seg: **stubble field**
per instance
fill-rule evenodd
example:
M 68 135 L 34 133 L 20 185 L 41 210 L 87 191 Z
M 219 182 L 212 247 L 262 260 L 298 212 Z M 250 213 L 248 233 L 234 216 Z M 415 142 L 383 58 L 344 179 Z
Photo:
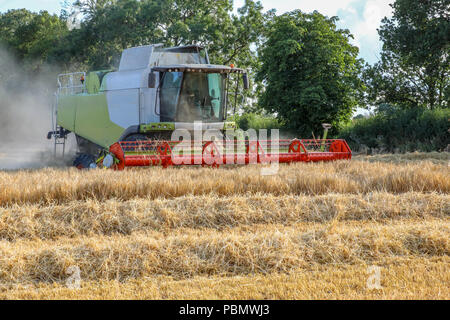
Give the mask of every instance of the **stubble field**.
M 450 299 L 450 157 L 448 153 L 359 157 L 350 161 L 330 163 L 282 165 L 277 176 L 261 176 L 259 166 L 212 169 L 207 168 L 143 169 L 120 172 L 98 170 L 81 172 L 75 169 L 55 169 L 0 171 L 0 298 L 7 299 Z

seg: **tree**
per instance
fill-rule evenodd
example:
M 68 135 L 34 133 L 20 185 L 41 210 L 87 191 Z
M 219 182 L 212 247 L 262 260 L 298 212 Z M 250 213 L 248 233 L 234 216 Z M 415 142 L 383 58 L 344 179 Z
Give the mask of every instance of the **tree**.
M 104 8 L 109 5 L 113 4 L 117 1 L 115 0 L 76 0 L 73 4 L 73 6 L 79 10 L 80 12 L 88 17 L 92 17 L 96 15 L 98 11 Z M 68 7 L 67 3 L 66 6 Z
M 450 52 L 450 2 L 446 0 L 396 0 L 392 7 L 394 11 L 391 19 L 383 19 L 379 34 L 383 44 L 380 62 L 372 66 L 367 66 L 365 72 L 365 79 L 369 89 L 368 101 L 373 104 L 390 103 L 408 107 L 420 106 L 432 109 L 438 107 L 448 107 L 450 98 L 450 83 L 449 76 L 450 64 L 449 60 Z
M 83 49 L 72 53 L 92 68 L 105 68 L 118 63 L 122 50 L 129 47 L 157 43 L 162 43 L 167 46 L 173 46 L 197 44 L 207 47 L 212 61 L 219 64 L 228 64 L 233 63 L 245 67 L 256 63 L 256 54 L 251 48 L 252 44 L 258 42 L 266 15 L 262 13 L 262 4 L 250 0 L 246 0 L 244 7 L 239 10 L 238 15 L 232 14 L 233 8 L 232 3 L 228 0 L 120 0 L 110 1 L 93 0 L 75 2 L 74 7 L 86 14 L 79 30 L 73 30 L 67 40 L 69 47 L 65 46 L 66 50 L 70 50 L 70 44 L 76 44 Z
M 4 46 L 12 46 L 15 41 L 16 30 L 30 23 L 36 15 L 36 14 L 29 11 L 25 9 L 18 9 L 16 10 L 10 10 L 5 13 L 0 13 L 0 43 Z
M 41 11 L 27 24 L 20 27 L 16 30 L 14 45 L 17 49 L 22 57 L 31 61 L 32 60 L 39 64 L 45 63 L 50 54 L 61 38 L 62 38 L 67 34 L 68 30 L 65 22 L 60 20 L 58 16 L 54 15 L 50 15 L 47 11 Z
M 47 60 L 51 56 L 54 49 L 67 34 L 68 30 L 65 22 L 55 15 L 50 15 L 46 10 L 39 13 L 33 13 L 25 9 L 19 10 L 10 10 L 4 14 L 0 14 L 0 41 L 8 50 L 12 51 L 17 59 L 29 69 L 37 71 Z
M 331 123 L 336 130 L 343 122 L 349 121 L 359 101 L 359 93 L 362 88 L 362 82 L 359 77 L 361 66 L 361 61 L 357 59 L 358 48 L 353 46 L 349 42 L 351 35 L 348 30 L 337 30 L 336 25 L 337 17 L 328 18 L 315 11 L 310 15 L 298 10 L 276 17 L 267 32 L 267 39 L 260 51 L 260 57 L 262 65 L 257 75 L 257 79 L 265 84 L 265 90 L 260 96 L 259 105 L 269 112 L 278 114 L 279 118 L 287 124 L 288 128 L 305 136 L 310 136 L 312 132 L 322 132 L 322 123 Z

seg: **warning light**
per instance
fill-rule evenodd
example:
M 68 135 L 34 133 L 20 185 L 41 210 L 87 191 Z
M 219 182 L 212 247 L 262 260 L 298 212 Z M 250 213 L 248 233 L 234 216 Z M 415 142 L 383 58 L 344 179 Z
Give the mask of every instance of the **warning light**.
M 235 68 L 235 65 L 234 64 L 230 64 L 231 69 L 232 68 Z
M 84 76 L 81 76 L 80 80 L 82 84 L 84 84 L 85 78 Z

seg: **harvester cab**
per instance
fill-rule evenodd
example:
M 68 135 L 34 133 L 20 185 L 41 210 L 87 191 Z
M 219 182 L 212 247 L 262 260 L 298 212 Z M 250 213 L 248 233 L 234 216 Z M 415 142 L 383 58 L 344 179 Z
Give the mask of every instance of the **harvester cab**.
M 160 45 L 151 45 L 127 49 L 123 52 L 118 70 L 108 70 L 62 74 L 58 76 L 58 90 L 55 97 L 54 116 L 54 128 L 49 134 L 49 138 L 55 138 L 55 151 L 57 145 L 64 143 L 68 133 L 73 132 L 76 136 L 82 162 L 75 160 L 77 166 L 84 167 L 86 161 L 93 161 L 95 156 L 102 150 L 107 149 L 117 141 L 160 140 L 170 140 L 172 132 L 179 128 L 194 131 L 194 122 L 203 122 L 204 130 L 213 129 L 222 131 L 235 128 L 235 122 L 227 122 L 227 116 L 234 108 L 230 107 L 228 97 L 231 86 L 229 82 L 236 80 L 234 90 L 238 91 L 241 77 L 244 81 L 244 87 L 248 88 L 248 78 L 242 69 L 224 66 L 211 65 L 206 49 L 196 45 L 171 48 L 164 48 Z
M 222 134 L 221 141 L 230 140 L 224 133 L 236 130 L 236 123 L 227 120 L 228 115 L 236 112 L 241 85 L 244 90 L 249 88 L 248 77 L 245 70 L 231 66 L 211 65 L 206 49 L 196 45 L 170 48 L 165 48 L 161 45 L 150 45 L 127 49 L 123 52 L 118 69 L 64 74 L 58 75 L 58 90 L 55 95 L 55 102 L 53 111 L 54 127 L 47 137 L 55 139 L 55 154 L 58 145 L 63 145 L 63 152 L 68 133 L 74 133 L 77 141 L 79 153 L 73 164 L 79 168 L 93 168 L 99 166 L 122 168 L 129 166 L 160 165 L 166 166 L 175 164 L 173 160 L 173 149 L 180 145 L 190 145 L 190 151 L 184 150 L 182 164 L 206 164 L 203 156 L 205 152 L 214 157 L 212 165 L 218 165 L 222 156 L 228 159 L 239 157 L 244 164 L 251 162 L 250 150 L 271 155 L 262 142 L 254 145 L 246 139 L 241 154 L 223 154 L 215 141 L 203 141 L 203 132 L 213 130 Z M 307 156 L 306 141 L 295 140 L 284 142 L 284 148 L 292 154 L 285 158 L 281 157 L 281 162 L 306 161 L 313 161 L 315 157 Z M 320 142 L 315 141 L 309 145 L 326 145 L 337 150 L 343 150 L 338 158 L 348 157 L 351 153 L 346 144 L 342 147 L 340 141 L 327 141 Z M 190 133 L 191 138 L 173 141 L 172 134 L 181 130 Z M 328 153 L 319 158 L 325 161 L 331 157 Z M 264 157 L 256 156 L 256 162 L 264 162 Z M 200 131 L 200 138 L 195 135 Z M 235 138 L 232 143 L 238 144 Z M 230 106 L 230 100 L 235 104 Z

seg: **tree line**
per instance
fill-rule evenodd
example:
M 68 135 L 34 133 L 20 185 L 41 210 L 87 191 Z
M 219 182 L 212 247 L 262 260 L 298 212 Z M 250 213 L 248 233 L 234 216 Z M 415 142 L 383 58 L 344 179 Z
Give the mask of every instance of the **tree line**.
M 234 13 L 232 0 L 78 0 L 73 2 L 65 1 L 64 8 L 59 16 L 43 11 L 36 13 L 25 9 L 11 10 L 0 14 L 0 46 L 14 55 L 28 73 L 38 73 L 45 65 L 56 65 L 62 70 L 76 69 L 92 70 L 109 69 L 118 64 L 122 50 L 129 47 L 157 43 L 172 46 L 198 44 L 207 47 L 212 63 L 228 65 L 232 63 L 249 70 L 253 89 L 244 107 L 245 111 L 274 116 L 282 126 L 305 137 L 321 130 L 321 123 L 331 123 L 336 132 L 349 124 L 357 107 L 375 107 L 375 112 L 381 112 L 387 106 L 403 110 L 417 108 L 425 110 L 448 109 L 450 98 L 449 72 L 450 34 L 450 4 L 448 0 L 396 0 L 392 6 L 393 17 L 383 19 L 379 34 L 383 44 L 379 62 L 369 65 L 358 57 L 359 50 L 352 42 L 353 35 L 347 30 L 339 29 L 336 24 L 338 17 L 326 17 L 318 12 L 307 13 L 297 10 L 278 16 L 274 10 L 265 11 L 260 1 L 248 0 Z M 0 69 L 0 81 L 6 81 L 7 77 Z

